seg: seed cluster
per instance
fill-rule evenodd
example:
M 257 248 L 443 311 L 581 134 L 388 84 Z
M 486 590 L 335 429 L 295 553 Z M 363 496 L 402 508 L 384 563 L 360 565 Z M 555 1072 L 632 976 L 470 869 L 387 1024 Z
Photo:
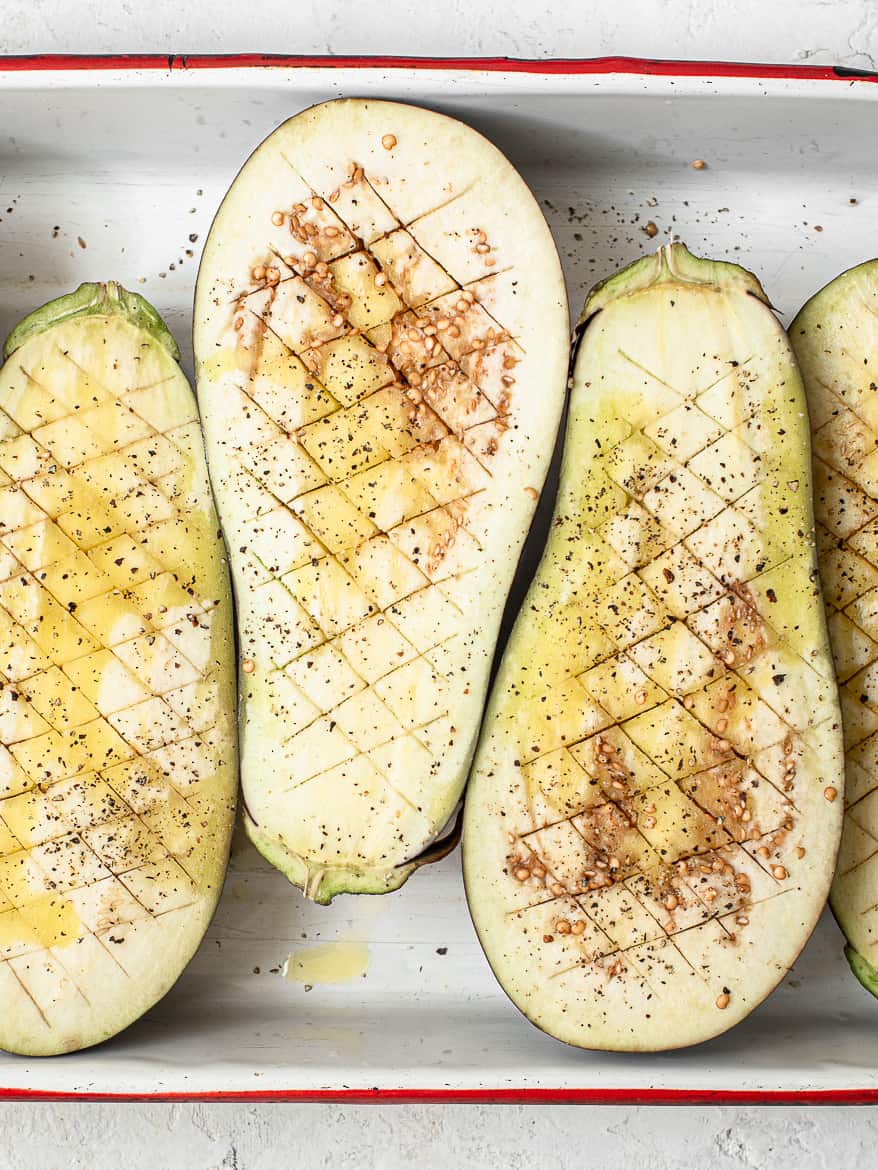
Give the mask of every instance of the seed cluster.
M 472 250 L 476 255 L 484 258 L 484 264 L 486 268 L 493 268 L 496 264 L 496 258 L 491 254 L 492 249 L 485 231 L 480 229 L 474 228 L 471 233 L 474 241 Z

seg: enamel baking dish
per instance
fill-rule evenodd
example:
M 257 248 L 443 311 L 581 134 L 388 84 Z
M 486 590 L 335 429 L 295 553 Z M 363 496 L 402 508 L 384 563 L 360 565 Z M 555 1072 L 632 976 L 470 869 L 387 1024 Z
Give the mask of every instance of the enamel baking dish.
M 276 124 L 310 104 L 340 95 L 391 97 L 432 106 L 473 123 L 505 151 L 534 188 L 559 244 L 575 315 L 590 284 L 660 243 L 679 237 L 696 253 L 735 261 L 756 271 L 785 321 L 832 275 L 878 252 L 877 86 L 874 77 L 840 70 L 613 60 L 535 62 L 237 58 L 43 58 L 0 60 L 0 332 L 4 335 L 27 311 L 83 281 L 115 278 L 156 304 L 190 357 L 191 300 L 200 250 L 217 204 L 246 156 Z M 8 1097 L 648 1101 L 878 1101 L 878 1006 L 847 972 L 840 934 L 828 915 L 779 989 L 737 1029 L 701 1047 L 665 1055 L 623 1056 L 569 1050 L 527 1024 L 497 987 L 476 941 L 465 904 L 457 854 L 418 874 L 401 891 L 382 897 L 341 897 L 327 909 L 307 903 L 238 836 L 220 908 L 198 955 L 168 997 L 128 1032 L 97 1049 L 46 1061 L 0 1056 L 0 1095 Z

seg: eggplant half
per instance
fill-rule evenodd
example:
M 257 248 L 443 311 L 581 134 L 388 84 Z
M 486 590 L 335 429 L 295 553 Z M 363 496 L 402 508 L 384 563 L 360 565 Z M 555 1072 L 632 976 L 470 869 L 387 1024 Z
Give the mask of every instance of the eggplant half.
M 85 285 L 25 318 L 6 341 L 0 391 L 0 1047 L 37 1056 L 72 1051 L 105 1040 L 139 1017 L 171 987 L 201 941 L 220 893 L 228 854 L 236 791 L 232 609 L 228 575 L 209 485 L 194 396 L 177 362 L 177 347 L 155 310 L 141 298 L 110 283 Z
M 197 286 L 194 333 L 197 387 L 215 493 L 230 552 L 241 655 L 241 767 L 246 829 L 259 850 L 311 898 L 324 903 L 340 892 L 380 893 L 399 887 L 419 865 L 443 852 L 435 842 L 459 801 L 478 733 L 500 618 L 551 455 L 563 402 L 568 358 L 568 317 L 560 263 L 545 220 L 525 183 L 499 151 L 471 128 L 435 112 L 382 101 L 338 100 L 306 110 L 279 127 L 246 162 L 219 209 L 206 244 Z
M 598 1049 L 657 1051 L 705 1041 L 745 1017 L 786 974 L 817 920 L 829 888 L 840 833 L 843 773 L 841 720 L 819 584 L 813 533 L 808 427 L 803 388 L 789 344 L 754 276 L 733 265 L 697 259 L 679 244 L 630 266 L 591 292 L 582 317 L 559 494 L 547 548 L 509 641 L 490 700 L 467 797 L 463 835 L 465 886 L 478 935 L 499 982 L 530 1021 L 569 1044 Z
M 831 907 L 848 941 L 847 955 L 854 973 L 867 989 L 878 995 L 878 669 L 878 259 L 844 272 L 808 301 L 790 326 L 790 337 L 802 371 L 811 417 L 817 533 L 822 584 L 843 712 L 846 754 L 846 777 L 844 826 L 837 870 L 830 897 Z

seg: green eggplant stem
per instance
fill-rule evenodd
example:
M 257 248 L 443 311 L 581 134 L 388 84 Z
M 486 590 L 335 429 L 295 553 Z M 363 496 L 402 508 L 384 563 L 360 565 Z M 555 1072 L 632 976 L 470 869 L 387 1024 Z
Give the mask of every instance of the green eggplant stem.
M 10 333 L 3 348 L 3 359 L 7 359 L 29 339 L 60 323 L 77 317 L 118 315 L 124 317 L 133 325 L 143 330 L 168 351 L 174 360 L 179 360 L 180 352 L 176 342 L 159 314 L 151 304 L 138 294 L 130 292 L 114 281 L 103 283 L 83 283 L 74 291 L 48 302 L 25 317 Z

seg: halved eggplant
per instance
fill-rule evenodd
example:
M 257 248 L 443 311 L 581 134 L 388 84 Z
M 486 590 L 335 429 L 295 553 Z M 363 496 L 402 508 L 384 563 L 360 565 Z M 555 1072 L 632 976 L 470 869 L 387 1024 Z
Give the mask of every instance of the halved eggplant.
M 527 186 L 499 151 L 469 127 L 427 110 L 382 101 L 338 100 L 307 110 L 280 126 L 249 159 L 224 200 L 207 240 L 197 287 L 195 325 L 197 385 L 214 488 L 230 550 L 241 651 L 241 760 L 247 831 L 261 852 L 311 898 L 324 903 L 340 892 L 378 893 L 397 888 L 423 860 L 460 798 L 477 734 L 500 617 L 552 450 L 565 390 L 569 324 L 560 264 L 547 226 Z
M 790 347 L 754 277 L 736 266 L 697 259 L 678 244 L 630 266 L 591 292 L 583 313 L 559 495 L 547 549 L 506 649 L 490 701 L 466 802 L 463 843 L 467 896 L 480 939 L 501 986 L 532 1022 L 565 1042 L 591 1048 L 652 1051 L 696 1043 L 723 1031 L 750 1012 L 784 976 L 813 928 L 829 888 L 840 828 L 840 804 L 824 794 L 842 788 L 843 770 L 840 716 L 816 569 L 805 397 Z
M 29 1055 L 59 1054 L 92 1045 L 118 1032 L 155 1003 L 174 983 L 204 934 L 221 889 L 235 804 L 234 658 L 231 595 L 192 391 L 176 361 L 178 349 L 156 312 L 141 298 L 110 283 L 85 285 L 28 316 L 7 339 L 0 382 L 0 1047 Z
M 790 327 L 790 337 L 802 371 L 811 417 L 817 535 L 823 591 L 842 704 L 846 752 L 845 818 L 837 870 L 829 901 L 850 946 L 846 950 L 854 974 L 872 994 L 878 994 L 878 759 L 878 462 L 878 258 L 841 274 L 806 303 Z

